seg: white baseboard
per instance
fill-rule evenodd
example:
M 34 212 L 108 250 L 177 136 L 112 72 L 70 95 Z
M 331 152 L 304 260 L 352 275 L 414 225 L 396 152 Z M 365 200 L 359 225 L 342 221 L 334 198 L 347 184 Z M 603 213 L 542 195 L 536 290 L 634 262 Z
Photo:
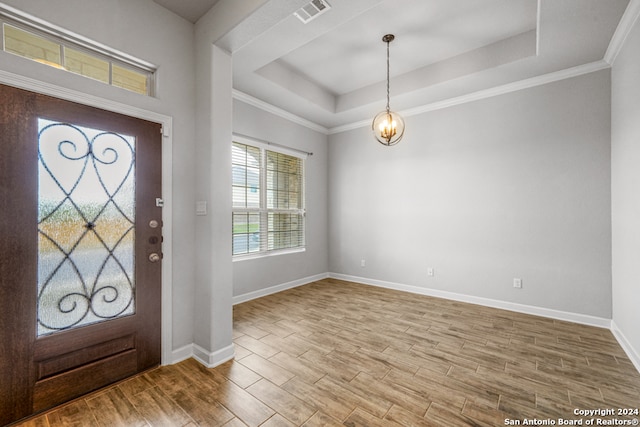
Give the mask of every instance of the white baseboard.
M 189 344 L 173 351 L 170 364 L 175 364 L 192 357 L 205 366 L 209 368 L 215 367 L 233 358 L 235 353 L 233 344 L 214 352 L 209 352 L 196 344 Z
M 193 357 L 198 361 L 208 368 L 212 368 L 217 366 L 230 360 L 234 357 L 235 353 L 233 344 L 221 349 L 214 352 L 209 352 L 196 344 L 193 344 Z
M 286 283 L 278 285 L 252 292 L 233 297 L 233 305 L 235 305 L 255 299 L 297 287 L 330 277 L 329 273 L 322 274 L 311 276 Z
M 616 323 L 612 319 L 611 324 L 612 322 L 611 330 L 613 334 L 629 358 L 639 373 L 640 373 L 640 355 L 638 351 L 633 347 L 626 337 L 618 327 Z
M 168 364 L 173 364 L 178 363 L 189 358 L 193 356 L 193 344 L 189 344 L 177 349 L 172 351 L 171 358 Z
M 329 276 L 336 279 L 344 280 L 379 287 L 446 299 L 474 304 L 539 316 L 609 329 L 611 328 L 611 320 L 593 316 L 574 313 L 502 301 L 433 289 L 395 283 L 360 277 L 340 274 L 330 273 Z

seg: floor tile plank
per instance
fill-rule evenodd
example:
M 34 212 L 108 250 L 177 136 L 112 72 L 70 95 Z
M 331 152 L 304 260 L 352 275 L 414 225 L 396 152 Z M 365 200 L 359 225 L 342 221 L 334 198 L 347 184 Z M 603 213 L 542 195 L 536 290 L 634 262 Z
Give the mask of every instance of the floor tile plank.
M 359 408 L 353 411 L 343 424 L 349 427 L 398 427 L 402 425 L 390 420 L 385 420 L 378 418 L 371 414 Z
M 233 413 L 236 417 L 249 426 L 258 426 L 275 414 L 275 411 L 246 391 L 230 381 L 219 387 L 215 396 L 216 400 Z
M 238 361 L 234 360 L 229 361 L 216 367 L 215 371 L 221 374 L 242 388 L 246 388 L 260 380 L 262 378 L 260 375 L 248 368 Z
M 50 427 L 68 427 L 96 425 L 98 424 L 95 416 L 88 405 L 85 400 L 78 400 L 54 410 L 47 415 Z
M 276 411 L 276 412 L 297 425 L 301 425 L 311 417 L 317 410 L 297 397 L 283 389 L 275 385 L 266 379 L 263 379 L 258 382 L 247 389 L 247 391 Z
M 199 426 L 220 426 L 232 420 L 235 416 L 214 398 L 215 394 L 188 390 L 181 390 L 171 395 L 171 397 L 195 422 Z
M 172 400 L 158 387 L 148 389 L 129 398 L 138 412 L 143 416 L 150 425 L 155 426 L 167 426 L 172 425 L 181 426 L 187 424 L 192 420 L 183 409 Z
M 280 352 L 269 359 L 269 361 L 283 368 L 292 373 L 297 377 L 308 383 L 313 384 L 321 378 L 326 375 L 326 372 L 316 368 L 312 363 L 307 362 L 302 359 L 292 356 L 284 352 Z
M 312 406 L 339 420 L 343 420 L 356 409 L 356 405 L 345 400 L 331 390 L 326 388 L 323 384 L 309 384 L 297 378 L 294 378 L 282 386 L 283 388 L 308 403 Z
M 256 354 L 254 354 L 245 358 L 239 362 L 241 364 L 255 372 L 262 377 L 267 379 L 278 386 L 282 385 L 295 375 L 288 370 Z
M 148 425 L 145 419 L 134 407 L 119 387 L 115 387 L 108 390 L 103 393 L 100 393 L 90 398 L 86 399 L 87 404 L 92 411 L 97 421 L 99 426 L 128 425 L 134 427 L 140 427 Z
M 303 424 L 303 427 L 334 427 L 343 426 L 343 424 L 334 418 L 327 415 L 319 411 L 315 413 L 312 417 Z

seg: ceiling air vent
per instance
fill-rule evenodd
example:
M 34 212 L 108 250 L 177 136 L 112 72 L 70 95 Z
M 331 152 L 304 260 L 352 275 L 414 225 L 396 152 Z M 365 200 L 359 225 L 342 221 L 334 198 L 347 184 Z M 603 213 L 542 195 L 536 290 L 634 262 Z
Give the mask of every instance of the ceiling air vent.
M 323 0 L 313 0 L 301 8 L 293 14 L 305 24 L 316 18 L 330 9 L 331 7 L 327 1 Z

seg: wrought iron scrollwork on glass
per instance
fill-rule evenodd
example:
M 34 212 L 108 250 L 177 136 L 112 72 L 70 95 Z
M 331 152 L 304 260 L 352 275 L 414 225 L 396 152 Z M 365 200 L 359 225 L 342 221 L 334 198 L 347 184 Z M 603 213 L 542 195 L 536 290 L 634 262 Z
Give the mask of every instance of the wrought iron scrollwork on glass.
M 134 236 L 135 214 L 135 137 L 63 123 L 39 119 L 38 151 L 39 163 L 39 207 L 38 229 L 39 233 L 37 318 L 39 336 L 132 314 L 135 310 Z

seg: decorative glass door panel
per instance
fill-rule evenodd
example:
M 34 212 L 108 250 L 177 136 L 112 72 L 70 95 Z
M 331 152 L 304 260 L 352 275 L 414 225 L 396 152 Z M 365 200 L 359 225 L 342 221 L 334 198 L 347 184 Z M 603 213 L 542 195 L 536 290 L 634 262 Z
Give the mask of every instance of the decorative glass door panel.
M 49 335 L 56 332 L 133 314 L 135 313 L 135 138 L 131 136 L 38 118 L 38 240 L 37 336 Z

